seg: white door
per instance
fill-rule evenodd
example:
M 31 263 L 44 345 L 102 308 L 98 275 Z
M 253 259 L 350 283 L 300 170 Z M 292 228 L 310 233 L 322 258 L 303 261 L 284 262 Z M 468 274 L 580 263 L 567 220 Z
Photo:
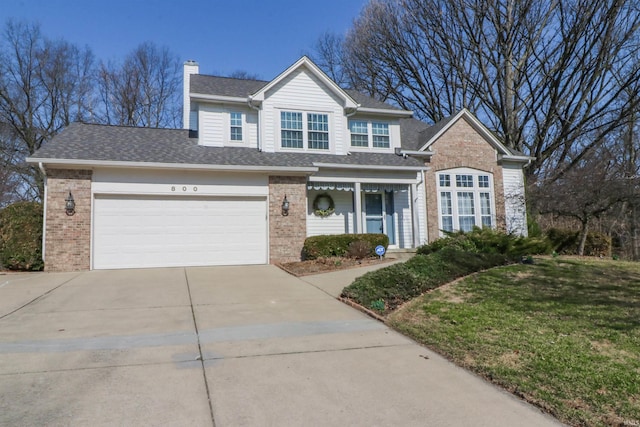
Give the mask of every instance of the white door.
M 118 196 L 96 195 L 94 202 L 93 235 L 93 269 L 220 265 L 263 264 L 267 263 L 267 233 L 266 200 L 262 198 L 247 198 L 229 197 L 225 198 Z

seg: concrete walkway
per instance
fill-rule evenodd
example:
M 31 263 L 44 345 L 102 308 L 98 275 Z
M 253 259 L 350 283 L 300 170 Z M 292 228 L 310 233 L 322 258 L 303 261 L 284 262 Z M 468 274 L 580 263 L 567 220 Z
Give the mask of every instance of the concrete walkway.
M 104 271 L 56 274 L 0 275 L 0 426 L 107 426 L 173 425 L 178 426 L 373 426 L 514 426 L 558 425 L 555 420 L 452 364 L 330 296 L 360 271 L 353 270 L 297 279 L 272 266 L 248 266 Z

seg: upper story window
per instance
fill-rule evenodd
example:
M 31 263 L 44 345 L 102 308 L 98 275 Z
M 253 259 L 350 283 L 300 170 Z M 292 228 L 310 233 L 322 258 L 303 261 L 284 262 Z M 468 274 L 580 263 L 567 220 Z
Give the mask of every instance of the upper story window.
M 307 149 L 316 150 L 329 150 L 329 119 L 328 114 L 318 113 L 308 113 L 285 111 L 281 111 L 281 147 L 286 148 L 296 148 L 301 149 L 305 147 L 305 141 Z M 307 131 L 304 132 L 305 127 Z
M 373 143 L 373 147 L 378 148 L 390 148 L 389 137 L 389 127 L 388 123 L 378 123 L 374 122 L 372 125 Z
M 243 141 L 243 124 L 242 126 L 243 120 L 242 113 L 236 112 L 230 112 L 230 141 Z
M 471 231 L 474 226 L 489 227 L 494 227 L 494 216 L 492 178 L 490 174 L 479 172 L 468 172 L 470 169 L 442 171 L 437 176 L 439 214 L 440 228 L 445 231 L 452 231 L 456 230 Z
M 377 148 L 390 148 L 390 139 L 389 124 L 384 122 L 372 122 L 361 120 L 349 120 L 349 128 L 352 147 L 362 147 L 366 148 L 370 147 Z

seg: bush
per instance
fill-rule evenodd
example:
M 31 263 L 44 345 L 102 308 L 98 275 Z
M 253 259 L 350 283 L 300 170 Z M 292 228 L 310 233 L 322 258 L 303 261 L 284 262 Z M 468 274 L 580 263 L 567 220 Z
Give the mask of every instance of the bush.
M 553 248 L 557 253 L 575 255 L 578 251 L 580 232 L 566 229 L 550 228 L 546 234 L 551 242 Z M 609 256 L 611 253 L 611 239 L 605 234 L 597 232 L 588 232 L 584 250 L 584 255 L 604 255 Z
M 371 256 L 371 252 L 375 252 L 375 247 L 372 248 L 371 244 L 369 242 L 362 240 L 357 240 L 352 242 L 348 245 L 347 254 L 348 257 L 358 259 L 363 259 Z
M 508 234 L 488 228 L 482 228 L 474 227 L 473 231 L 465 233 L 461 231 L 455 232 L 447 232 L 445 237 L 437 240 L 427 245 L 423 245 L 417 249 L 417 253 L 424 255 L 440 251 L 444 248 L 454 248 L 468 252 L 504 255 L 512 260 L 516 260 L 525 255 L 532 255 L 549 253 L 552 249 L 549 241 L 544 237 L 524 237 Z
M 368 256 L 375 257 L 375 247 L 381 245 L 388 248 L 388 237 L 384 234 L 340 234 L 338 235 L 323 235 L 310 237 L 305 240 L 303 248 L 303 258 L 308 260 L 326 257 L 345 257 L 348 253 L 349 247 L 353 242 L 362 241 L 370 247 Z
M 382 269 L 367 273 L 357 279 L 349 286 L 343 289 L 342 296 L 350 299 L 365 307 L 379 308 L 383 305 L 379 302 L 384 301 L 384 310 L 392 311 L 405 302 L 414 298 L 428 290 L 438 287 L 455 279 L 474 272 L 505 264 L 507 260 L 504 255 L 487 253 L 469 252 L 453 247 L 445 247 L 440 250 L 426 255 L 416 255 L 405 263 L 393 265 Z
M 16 270 L 39 270 L 43 269 L 42 252 L 42 234 L 43 212 L 42 205 L 35 202 L 17 202 L 5 208 L 0 211 L 0 264 L 6 268 Z

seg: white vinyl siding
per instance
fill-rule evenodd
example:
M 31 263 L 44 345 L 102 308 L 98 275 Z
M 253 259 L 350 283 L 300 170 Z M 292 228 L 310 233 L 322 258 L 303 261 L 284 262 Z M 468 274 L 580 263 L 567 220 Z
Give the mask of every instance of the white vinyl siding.
M 511 164 L 505 163 L 503 166 L 503 179 L 505 203 L 506 232 L 527 236 L 527 229 L 526 208 L 524 182 L 524 176 L 521 164 Z
M 346 122 L 343 109 L 343 100 L 339 98 L 327 87 L 311 73 L 302 68 L 293 72 L 272 88 L 266 93 L 261 112 L 262 120 L 261 127 L 263 146 L 263 151 L 270 152 L 292 149 L 281 146 L 281 111 L 302 112 L 306 121 L 306 113 L 326 114 L 328 118 L 329 140 L 328 150 L 322 149 L 322 152 L 341 154 L 346 154 L 344 147 L 344 141 L 346 130 Z M 308 131 L 305 126 L 304 133 Z
M 335 213 L 327 217 L 320 217 L 315 215 L 313 211 L 313 202 L 318 195 L 326 193 L 325 191 L 315 190 L 308 190 L 307 225 L 307 236 L 333 234 L 354 233 L 355 229 L 353 219 L 353 191 L 332 191 L 328 193 L 333 199 L 335 206 Z
M 207 103 L 199 103 L 197 112 L 198 132 L 198 144 L 208 146 L 221 147 L 227 145 L 237 146 L 242 143 L 244 146 L 257 147 L 257 138 L 258 120 L 256 111 L 247 109 L 219 104 Z

